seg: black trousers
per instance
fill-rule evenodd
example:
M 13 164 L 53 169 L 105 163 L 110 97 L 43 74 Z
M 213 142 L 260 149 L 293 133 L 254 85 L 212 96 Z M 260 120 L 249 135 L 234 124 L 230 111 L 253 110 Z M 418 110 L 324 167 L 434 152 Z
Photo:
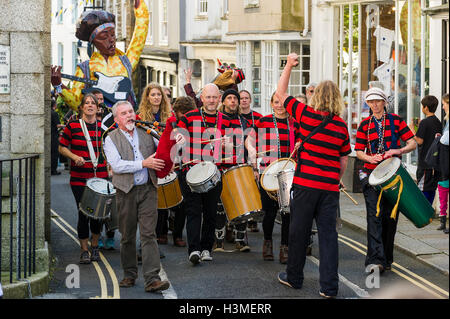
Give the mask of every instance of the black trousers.
M 278 202 L 271 199 L 265 190 L 261 186 L 260 192 L 262 204 L 262 208 L 264 212 L 264 216 L 262 224 L 264 235 L 264 240 L 272 240 L 273 229 L 277 213 L 279 209 Z M 290 214 L 282 214 L 281 235 L 281 245 L 288 245 L 289 241 Z
M 222 189 L 222 183 L 220 182 L 212 189 L 205 193 L 193 193 L 186 182 L 186 174 L 182 172 L 179 176 L 180 186 L 183 195 L 186 215 L 186 226 L 188 249 L 188 254 L 194 251 L 200 251 L 207 250 L 211 252 L 214 243 L 216 219 L 217 208 L 217 204 L 219 200 Z
M 398 221 L 398 212 L 395 220 L 390 217 L 393 207 L 383 196 L 380 202 L 380 216 L 376 217 L 377 212 L 376 208 L 378 197 L 380 192 L 368 184 L 363 186 L 363 192 L 365 199 L 367 215 L 367 251 L 365 263 L 366 266 L 370 264 L 380 264 L 384 266 L 391 265 L 393 261 L 394 240 Z
M 78 238 L 81 240 L 89 238 L 89 230 L 94 234 L 100 234 L 101 230 L 102 223 L 98 220 L 93 219 L 88 217 L 78 210 L 78 219 L 77 228 Z M 70 185 L 76 202 L 77 208 L 78 208 L 81 201 L 85 186 L 80 186 Z
M 337 296 L 339 279 L 338 274 L 338 235 L 336 229 L 336 220 L 337 210 L 339 206 L 339 192 L 331 192 L 295 187 L 292 188 L 290 208 L 291 212 L 291 220 L 289 232 L 289 251 L 287 267 L 286 269 L 288 280 L 295 288 L 301 288 L 303 283 L 304 277 L 303 271 L 306 258 L 306 250 L 310 240 L 310 236 L 313 219 L 316 220 L 319 242 L 320 266 L 319 265 L 320 281 L 320 288 L 322 292 L 328 295 L 333 296 Z
M 185 225 L 186 217 L 184 206 L 184 201 L 176 207 L 170 208 L 170 210 L 174 212 L 174 228 L 172 234 L 174 239 L 178 238 L 182 238 L 182 233 Z M 163 235 L 167 235 L 168 231 L 168 222 L 169 210 L 167 209 L 158 209 L 158 219 L 156 229 L 156 234 L 158 239 Z

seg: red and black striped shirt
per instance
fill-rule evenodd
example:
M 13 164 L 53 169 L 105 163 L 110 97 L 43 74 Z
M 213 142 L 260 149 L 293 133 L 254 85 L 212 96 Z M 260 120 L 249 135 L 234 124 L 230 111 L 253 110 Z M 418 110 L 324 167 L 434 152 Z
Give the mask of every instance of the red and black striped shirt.
M 76 166 L 74 161 L 71 161 L 70 184 L 76 186 L 86 186 L 86 180 L 90 178 L 95 177 L 94 172 L 93 164 L 92 164 L 87 143 L 80 124 L 79 120 L 73 120 L 67 124 L 60 138 L 59 142 L 61 146 L 68 148 L 76 155 L 84 158 L 87 162 L 82 166 Z M 107 178 L 108 176 L 106 162 L 102 154 L 102 142 L 101 138 L 103 131 L 101 127 L 101 121 L 92 124 L 86 123 L 86 126 L 88 130 L 96 156 L 99 156 L 96 176 L 100 178 Z M 96 124 L 98 128 L 97 133 L 97 139 L 96 136 Z
M 255 129 L 257 148 L 257 152 L 270 151 L 260 155 L 262 159 L 260 163 L 260 172 L 263 172 L 265 168 L 275 161 L 280 158 L 289 158 L 292 151 L 294 150 L 295 144 L 300 139 L 299 130 L 299 123 L 295 120 L 291 118 L 279 119 L 270 114 L 262 117 L 255 123 Z M 278 130 L 278 137 L 277 132 L 275 128 L 275 124 Z M 295 153 L 293 157 L 295 160 Z
M 406 141 L 414 137 L 414 133 L 410 129 L 404 120 L 399 115 L 385 113 L 383 124 L 384 130 L 381 128 L 380 133 L 384 131 L 384 140 L 383 138 L 384 149 L 380 154 L 384 154 L 387 150 L 400 148 L 400 139 Z M 379 147 L 379 136 L 375 122 L 375 120 L 370 116 L 362 120 L 358 128 L 356 136 L 355 151 L 362 151 L 366 153 L 375 155 Z M 366 163 L 363 166 L 370 172 L 376 168 L 377 164 Z M 391 145 L 393 140 L 396 140 L 395 145 Z M 368 132 L 369 121 L 370 122 L 369 135 Z M 392 131 L 394 131 L 395 137 L 392 136 Z
M 247 119 L 242 115 L 237 113 L 231 114 L 232 113 L 223 112 L 230 120 L 230 124 L 229 128 L 225 130 L 225 133 L 232 138 L 233 144 L 233 148 L 231 153 L 228 149 L 225 149 L 225 153 L 224 155 L 226 159 L 224 166 L 224 168 L 228 168 L 235 165 L 247 163 L 248 153 L 244 146 L 245 140 L 250 132 L 253 128 Z
M 254 126 L 258 120 L 262 117 L 263 117 L 263 115 L 259 113 L 252 110 L 252 111 L 248 112 L 250 113 L 245 114 L 241 114 L 249 123 L 252 126 Z
M 210 140 L 220 138 L 225 136 L 225 129 L 230 127 L 230 119 L 225 115 L 219 111 L 212 115 L 204 112 L 201 108 L 187 112 L 178 122 L 178 126 L 180 133 L 187 133 L 190 135 L 185 137 L 187 143 L 182 152 L 183 163 L 196 159 L 198 159 L 196 163 L 185 165 L 182 171 L 188 171 L 190 167 L 201 161 L 214 161 L 218 167 L 222 169 L 221 161 L 223 157 L 222 141 L 215 141 L 207 143 L 201 143 Z
M 345 122 L 338 116 L 334 115 L 330 122 L 328 123 L 303 144 L 304 150 L 300 153 L 301 165 L 296 167 L 293 183 L 294 187 L 302 187 L 337 192 L 339 191 L 340 171 L 340 157 L 348 155 L 351 151 L 347 126 Z M 287 110 L 300 124 L 300 132 L 301 140 L 305 139 L 314 128 L 318 126 L 329 113 L 318 111 L 298 101 L 291 96 L 286 99 L 284 105 Z

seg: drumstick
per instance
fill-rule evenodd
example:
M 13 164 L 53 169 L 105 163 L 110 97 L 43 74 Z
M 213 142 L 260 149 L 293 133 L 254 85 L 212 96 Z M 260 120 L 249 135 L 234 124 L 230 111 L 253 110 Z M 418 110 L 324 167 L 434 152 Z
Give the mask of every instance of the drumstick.
M 358 202 L 343 189 L 341 187 L 340 191 L 341 191 L 349 198 L 350 198 L 355 205 L 358 205 Z
M 199 143 L 208 143 L 224 139 L 225 137 L 225 136 L 224 137 L 213 139 L 207 140 L 203 140 Z
M 199 159 L 195 159 L 193 160 L 192 160 L 182 164 L 181 167 L 185 166 L 186 165 L 190 164 L 198 160 Z M 174 167 L 175 168 L 177 169 L 180 168 L 180 165 L 179 164 Z
M 290 156 L 282 168 L 281 171 L 285 170 L 284 169 L 290 161 L 290 160 L 295 152 L 296 151 L 295 147 L 293 151 L 290 155 Z

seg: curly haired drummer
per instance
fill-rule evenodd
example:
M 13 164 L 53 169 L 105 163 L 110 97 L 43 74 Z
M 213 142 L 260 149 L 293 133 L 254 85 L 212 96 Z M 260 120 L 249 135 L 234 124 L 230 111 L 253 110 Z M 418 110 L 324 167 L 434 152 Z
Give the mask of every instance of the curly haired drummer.
M 289 232 L 289 256 L 286 271 L 279 273 L 278 280 L 287 286 L 298 289 L 302 287 L 304 278 L 303 269 L 305 264 L 307 248 L 313 219 L 316 219 L 319 241 L 320 267 L 320 289 L 319 293 L 322 297 L 331 298 L 337 296 L 339 279 L 338 274 L 338 244 L 336 226 L 336 217 L 339 204 L 339 188 L 340 180 L 346 168 L 348 155 L 351 151 L 347 126 L 339 116 L 343 108 L 343 101 L 339 89 L 333 81 L 323 81 L 316 86 L 309 106 L 299 102 L 293 96 L 288 96 L 287 91 L 291 71 L 299 63 L 297 53 L 290 53 L 287 59 L 287 63 L 278 83 L 276 94 L 290 115 L 300 122 L 300 134 L 302 143 L 299 148 L 297 164 L 292 185 L 290 207 L 291 222 Z
M 367 236 L 368 248 L 365 262 L 366 272 L 373 272 L 374 267 L 378 267 L 380 272 L 391 269 L 393 258 L 394 239 L 399 215 L 394 219 L 390 218 L 393 206 L 382 197 L 380 205 L 381 216 L 377 218 L 377 203 L 380 192 L 368 184 L 368 177 L 378 164 L 386 158 L 394 156 L 400 157 L 404 154 L 411 152 L 417 147 L 414 138 L 414 134 L 403 119 L 399 115 L 386 112 L 387 98 L 383 90 L 374 87 L 369 89 L 365 96 L 365 101 L 369 106 L 372 114 L 361 121 L 357 131 L 355 149 L 357 157 L 365 162 L 364 169 L 360 171 L 360 177 L 363 187 L 367 213 Z M 405 146 L 401 147 L 400 140 L 406 142 Z

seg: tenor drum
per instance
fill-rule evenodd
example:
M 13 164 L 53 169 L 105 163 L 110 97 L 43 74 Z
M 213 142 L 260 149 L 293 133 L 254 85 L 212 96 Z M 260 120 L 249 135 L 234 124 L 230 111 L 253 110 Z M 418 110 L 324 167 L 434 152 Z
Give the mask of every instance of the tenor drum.
M 289 169 L 281 171 L 276 175 L 277 177 L 279 188 L 277 192 L 278 201 L 281 213 L 290 213 L 290 192 L 294 177 L 295 169 Z
M 277 175 L 283 169 L 282 171 L 295 170 L 296 163 L 293 159 L 287 158 L 282 158 L 273 162 L 268 166 L 267 166 L 262 175 L 260 179 L 261 186 L 273 200 L 277 201 L 278 191 L 279 187 Z
M 221 200 L 226 214 L 230 223 L 235 224 L 245 222 L 249 220 L 259 220 L 262 216 L 262 204 L 257 184 L 255 180 L 252 167 L 247 164 L 243 164 L 232 167 L 224 172 L 222 178 L 222 187 Z
M 116 191 L 112 183 L 104 179 L 94 177 L 87 180 L 85 189 L 82 196 L 79 206 L 80 211 L 85 215 L 90 218 L 102 220 L 111 219 L 112 216 L 117 214 L 116 201 Z
M 219 170 L 216 165 L 212 162 L 205 161 L 197 164 L 190 168 L 186 176 L 186 181 L 192 192 L 199 193 L 206 193 L 217 185 L 221 178 L 221 174 Z
M 391 218 L 396 218 L 397 209 L 402 213 L 418 228 L 422 228 L 430 223 L 434 214 L 434 210 L 429 202 L 423 194 L 402 164 L 400 159 L 396 157 L 392 157 L 379 164 L 372 172 L 369 177 L 369 184 L 380 190 L 379 201 L 381 196 L 385 196 L 390 203 L 395 206 L 391 214 Z
M 180 187 L 177 174 L 173 172 L 161 179 L 158 178 L 158 186 L 157 190 L 158 202 L 157 209 L 168 209 L 176 206 L 180 204 L 183 200 L 183 198 Z

